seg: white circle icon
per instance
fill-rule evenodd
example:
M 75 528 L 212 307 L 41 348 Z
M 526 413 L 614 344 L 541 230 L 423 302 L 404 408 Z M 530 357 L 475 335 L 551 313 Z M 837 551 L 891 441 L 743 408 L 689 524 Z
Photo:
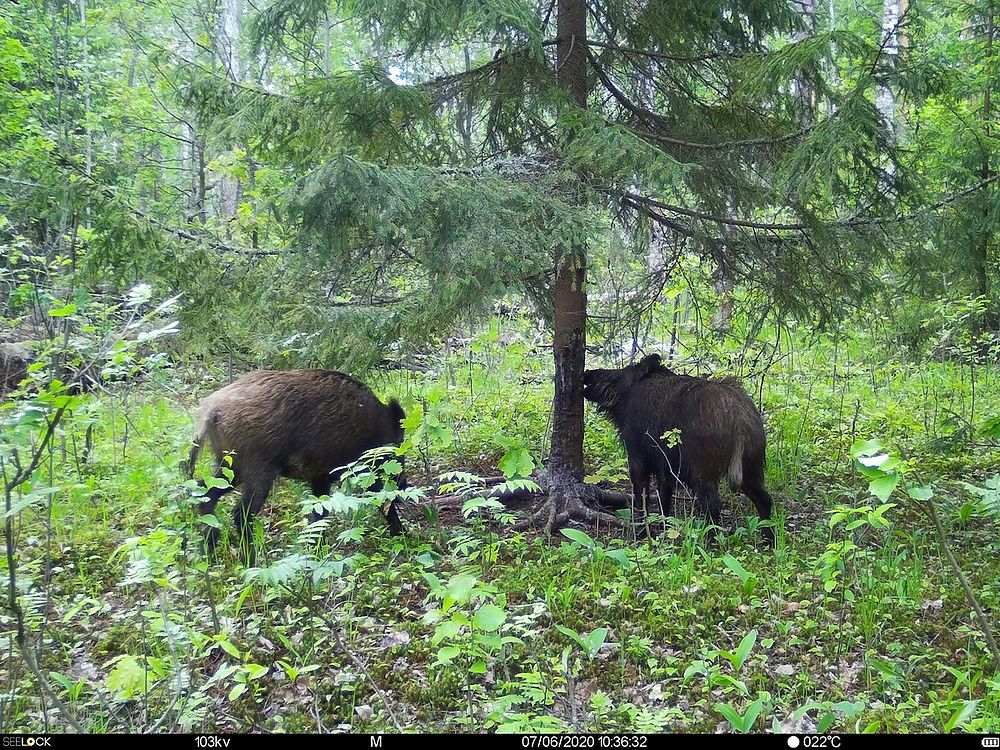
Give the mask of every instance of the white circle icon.
M 798 737 L 793 735 L 788 737 L 787 741 L 788 747 L 793 748 L 793 749 L 799 747 L 800 741 Z

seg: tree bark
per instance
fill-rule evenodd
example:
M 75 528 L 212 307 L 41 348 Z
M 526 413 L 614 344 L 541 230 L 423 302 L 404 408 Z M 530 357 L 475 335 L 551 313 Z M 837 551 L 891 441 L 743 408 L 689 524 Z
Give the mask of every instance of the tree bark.
M 207 223 L 207 192 L 206 159 L 205 151 L 207 146 L 206 138 L 203 134 L 196 138 L 195 145 L 196 150 L 194 167 L 195 171 L 194 178 L 194 213 L 199 223 L 203 225 Z
M 217 33 L 219 42 L 217 52 L 226 70 L 226 74 L 234 83 L 240 83 L 243 79 L 243 67 L 239 48 L 243 13 L 242 0 L 224 0 L 219 16 Z M 219 178 L 220 194 L 220 215 L 226 223 L 226 236 L 231 238 L 232 230 L 231 221 L 237 216 L 239 204 L 240 182 L 238 178 L 224 173 Z
M 584 484 L 583 445 L 584 414 L 583 391 L 583 376 L 585 365 L 587 304 L 586 283 L 586 247 L 582 239 L 579 244 L 558 248 L 556 255 L 553 350 L 555 370 L 551 450 L 546 470 L 548 496 L 525 526 L 544 520 L 546 534 L 572 520 L 589 523 L 604 518 L 610 524 L 617 525 L 617 519 L 597 510 L 603 491 Z M 569 94 L 575 106 L 586 109 L 588 92 L 586 47 L 587 41 L 587 5 L 585 0 L 558 0 L 556 61 L 558 86 Z
M 899 27 L 903 3 L 899 0 L 884 0 L 881 33 L 882 31 L 883 54 L 890 60 L 895 61 L 899 54 L 900 43 Z M 895 97 L 891 88 L 887 86 L 878 86 L 876 93 L 876 105 L 888 129 L 895 132 L 896 128 Z
M 91 108 L 91 97 L 90 82 L 91 78 L 88 30 L 87 0 L 79 0 L 78 4 L 79 20 L 82 31 L 81 44 L 81 52 L 83 60 L 84 73 L 81 77 L 81 85 L 84 91 L 83 105 L 84 109 L 85 150 L 84 159 L 84 167 L 86 176 L 91 179 L 93 172 L 93 135 L 89 121 L 89 115 Z M 90 230 L 91 222 L 91 215 L 89 201 L 85 209 L 85 227 Z
M 988 271 L 991 253 L 992 228 L 989 222 L 991 189 L 987 186 L 982 190 L 983 212 L 983 226 L 978 255 L 976 259 L 976 281 L 977 291 L 980 296 L 989 297 L 990 288 Z M 985 57 L 988 64 L 993 54 L 995 31 L 995 17 L 993 0 L 986 0 L 986 5 L 984 21 L 986 37 L 985 42 Z M 988 143 L 992 134 L 992 95 L 990 82 L 988 78 L 983 91 L 982 116 L 984 123 L 984 132 Z M 989 148 L 984 146 L 982 150 L 981 178 L 985 180 L 993 176 Z
M 715 281 L 715 290 L 719 298 L 719 306 L 712 319 L 712 326 L 717 335 L 724 336 L 731 333 L 734 304 L 734 281 L 721 257 Z M 731 195 L 726 198 L 725 205 L 725 217 L 730 218 L 735 218 L 734 197 Z M 720 228 L 724 244 L 730 244 L 730 237 L 732 233 L 732 227 L 724 225 Z M 810 99 L 808 111 L 813 111 L 813 103 Z
M 583 480 L 583 373 L 585 365 L 586 325 L 586 249 L 582 241 L 578 246 L 561 248 L 557 255 L 557 273 L 555 291 L 553 348 L 555 364 L 555 389 L 553 409 L 553 431 L 549 471 L 568 476 L 577 481 Z M 586 0 L 559 0 L 558 7 L 557 81 L 559 86 L 570 94 L 577 107 L 587 108 L 586 46 Z
M 791 82 L 792 92 L 798 100 L 799 116 L 805 124 L 812 124 L 815 120 L 815 106 L 816 92 L 810 80 L 806 76 L 793 78 Z M 793 0 L 793 4 L 804 18 L 801 28 L 793 34 L 793 41 L 800 42 L 816 34 L 816 0 Z

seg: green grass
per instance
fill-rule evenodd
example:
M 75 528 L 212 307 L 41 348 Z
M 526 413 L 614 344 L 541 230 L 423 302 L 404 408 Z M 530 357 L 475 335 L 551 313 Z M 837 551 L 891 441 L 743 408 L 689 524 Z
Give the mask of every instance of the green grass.
M 84 726 L 99 732 L 150 728 L 202 731 L 394 730 L 394 720 L 408 730 L 728 731 L 745 720 L 753 730 L 926 731 L 1000 729 L 1000 683 L 977 625 L 926 519 L 897 491 L 888 527 L 830 528 L 829 509 L 872 503 L 847 451 L 856 439 L 877 437 L 909 460 L 909 476 L 935 485 L 952 546 L 988 614 L 1000 607 L 997 517 L 979 513 L 959 524 L 956 509 L 969 499 L 959 482 L 982 484 L 1000 465 L 997 447 L 974 431 L 1000 404 L 998 374 L 983 367 L 972 373 L 954 362 L 907 363 L 860 334 L 853 341 L 800 343 L 770 367 L 761 391 L 769 438 L 767 481 L 776 498 L 782 530 L 774 552 L 758 543 L 746 499 L 727 497 L 727 536 L 709 550 L 698 542 L 699 524 L 680 519 L 655 541 L 639 543 L 590 529 L 594 546 L 514 532 L 487 510 L 459 525 L 454 514 L 409 524 L 404 538 L 389 538 L 375 509 L 332 519 L 319 545 L 304 541 L 298 503 L 305 487 L 279 481 L 261 520 L 261 572 L 247 574 L 230 544 L 210 566 L 198 554 L 192 513 L 179 465 L 187 450 L 195 392 L 178 382 L 170 392 L 138 386 L 125 396 L 94 398 L 68 422 L 36 481 L 57 486 L 50 508 L 38 503 L 18 516 L 17 577 L 33 643 L 42 636 L 41 669 Z M 407 461 L 412 483 L 430 484 L 439 470 L 462 468 L 490 476 L 507 451 L 526 447 L 537 463 L 545 448 L 550 385 L 544 350 L 533 351 L 526 332 L 495 325 L 431 374 L 395 373 L 373 383 L 381 395 L 400 395 L 409 413 L 420 407 L 424 432 Z M 11 618 L 0 619 L 0 731 L 40 731 L 46 726 L 37 685 L 10 644 Z M 587 410 L 587 470 L 622 484 L 623 454 L 611 427 Z M 441 630 L 441 622 L 475 616 L 488 604 L 503 613 L 498 628 Z M 607 628 L 601 647 L 591 654 L 556 625 L 596 639 Z M 94 447 L 86 463 L 80 457 L 88 421 L 93 421 Z M 463 575 L 476 579 L 472 589 L 448 596 Z M 857 548 L 831 557 L 831 547 L 847 540 Z M 231 497 L 219 506 L 227 529 Z M 48 706 L 50 727 L 61 724 Z

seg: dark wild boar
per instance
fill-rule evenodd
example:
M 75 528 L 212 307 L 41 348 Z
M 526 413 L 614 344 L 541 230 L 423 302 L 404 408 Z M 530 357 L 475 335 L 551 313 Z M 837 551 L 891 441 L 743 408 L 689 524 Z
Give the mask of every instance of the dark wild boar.
M 695 493 L 700 512 L 716 525 L 721 524 L 721 503 L 718 484 L 725 473 L 733 490 L 740 490 L 752 500 L 761 518 L 771 519 L 772 499 L 764 485 L 765 435 L 762 419 L 752 400 L 739 382 L 734 379 L 715 380 L 676 374 L 662 365 L 660 355 L 649 355 L 636 364 L 617 370 L 593 369 L 584 373 L 584 396 L 615 424 L 626 449 L 633 492 L 634 512 L 640 518 L 650 499 L 650 479 L 656 475 L 661 510 L 666 515 L 672 514 L 675 483 L 680 480 Z M 679 430 L 680 443 L 672 447 L 661 437 L 672 430 Z M 774 535 L 772 528 L 762 527 L 763 536 L 773 545 Z
M 247 552 L 252 552 L 249 537 L 252 519 L 260 510 L 279 474 L 309 483 L 314 496 L 326 495 L 340 475 L 332 471 L 356 460 L 368 449 L 402 443 L 404 410 L 395 399 L 384 405 L 368 386 L 340 372 L 323 370 L 251 372 L 208 396 L 201 402 L 196 430 L 188 463 L 188 474 L 192 476 L 202 443 L 207 439 L 214 453 L 216 477 L 223 477 L 220 467 L 227 452 L 232 454 L 233 486 L 243 484 L 243 494 L 233 513 L 234 523 Z M 199 509 L 202 514 L 212 514 L 219 499 L 233 488 L 209 488 Z M 398 534 L 403 529 L 395 505 L 390 505 L 387 517 L 391 533 Z M 218 541 L 219 529 L 205 530 L 210 551 Z M 405 486 L 404 476 L 400 475 L 399 486 Z

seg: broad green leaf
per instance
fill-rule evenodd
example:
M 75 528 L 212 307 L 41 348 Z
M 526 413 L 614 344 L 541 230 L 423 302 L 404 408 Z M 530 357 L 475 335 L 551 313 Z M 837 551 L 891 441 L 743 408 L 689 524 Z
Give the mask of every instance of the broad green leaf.
M 865 711 L 867 704 L 863 701 L 852 702 L 850 701 L 840 701 L 833 704 L 832 708 L 843 713 L 847 717 L 852 718 Z
M 742 582 L 746 582 L 752 576 L 737 559 L 728 554 L 723 556 L 722 560 L 726 567 L 736 575 Z
M 10 510 L 5 512 L 3 516 L 4 519 L 15 517 L 19 515 L 24 509 L 44 499 L 36 493 L 31 493 L 12 504 Z
M 475 577 L 465 574 L 460 574 L 452 577 L 449 581 L 447 587 L 447 596 L 456 604 L 461 605 L 467 602 L 478 580 Z
M 836 713 L 832 711 L 828 711 L 822 714 L 817 724 L 817 732 L 822 734 L 826 732 L 836 719 Z
M 447 663 L 451 661 L 461 654 L 461 649 L 456 646 L 445 646 L 438 651 L 437 658 L 438 662 Z
M 739 671 L 743 666 L 752 649 L 756 643 L 758 633 L 757 629 L 753 629 L 742 639 L 735 652 L 736 661 L 735 668 Z
M 685 683 L 693 676 L 697 674 L 706 675 L 708 674 L 708 669 L 705 661 L 697 660 L 687 667 L 683 676 L 682 682 Z
M 858 440 L 853 443 L 849 452 L 852 457 L 857 458 L 864 456 L 873 456 L 883 449 L 879 440 L 875 439 L 869 440 Z
M 569 637 L 576 643 L 581 646 L 584 651 L 589 650 L 589 644 L 580 634 L 573 630 L 562 625 L 556 624 L 556 627 L 560 632 Z
M 473 625 L 477 630 L 491 632 L 500 628 L 506 618 L 506 614 L 502 609 L 495 605 L 491 604 L 485 604 L 479 610 L 473 618 Z
M 403 469 L 402 464 L 397 460 L 393 459 L 383 463 L 380 468 L 382 472 L 388 476 L 394 477 L 402 473 Z
M 426 567 L 432 567 L 441 559 L 441 555 L 434 551 L 428 550 L 421 553 L 415 557 L 417 562 Z
M 945 731 L 950 732 L 955 728 L 963 725 L 971 720 L 977 711 L 980 700 L 964 700 L 961 708 L 954 713 L 945 725 Z
M 598 652 L 605 642 L 609 631 L 607 627 L 601 627 L 593 630 L 587 635 L 586 642 L 589 656 L 592 657 Z
M 748 732 L 752 729 L 758 718 L 762 710 L 764 701 L 763 697 L 759 697 L 758 699 L 752 702 L 748 708 L 746 713 L 743 718 L 743 731 Z
M 882 659 L 872 656 L 868 656 L 866 660 L 869 666 L 879 672 L 882 677 L 889 685 L 895 689 L 899 689 L 902 684 L 901 677 L 894 665 Z
M 206 488 L 213 489 L 215 488 L 222 489 L 230 488 L 231 484 L 229 480 L 224 478 L 209 476 L 204 481 Z
M 493 633 L 476 633 L 473 637 L 474 641 L 490 651 L 498 651 L 504 643 L 504 639 L 500 636 Z
M 530 476 L 535 467 L 535 463 L 528 450 L 522 447 L 518 447 L 510 450 L 505 454 L 497 466 L 507 479 L 515 478 L 525 478 Z
M 62 686 L 65 691 L 69 692 L 74 688 L 74 684 L 70 679 L 58 672 L 50 671 L 49 674 L 50 679 L 54 680 Z
M 431 640 L 431 644 L 436 646 L 444 640 L 449 640 L 457 636 L 461 629 L 462 625 L 454 620 L 448 620 L 439 624 Z
M 564 528 L 560 530 L 563 535 L 572 541 L 590 550 L 595 549 L 597 545 L 594 539 L 584 532 L 571 528 Z
M 628 557 L 628 553 L 623 549 L 613 549 L 606 552 L 606 556 L 616 561 L 621 567 L 626 568 L 634 567 L 635 563 Z
M 126 700 L 141 693 L 147 684 L 151 685 L 155 680 L 156 674 L 148 674 L 140 658 L 132 655 L 124 655 L 117 658 L 112 662 L 113 666 L 106 680 L 107 689 L 117 698 Z
M 744 719 L 737 711 L 727 704 L 717 703 L 715 707 L 731 725 L 736 730 L 741 733 L 745 733 L 744 723 Z
M 884 502 L 890 495 L 900 481 L 900 475 L 895 473 L 890 475 L 881 477 L 871 482 L 869 486 L 869 492 L 877 497 Z
M 270 671 L 269 667 L 257 664 L 247 664 L 245 666 L 249 680 L 257 680 L 264 676 Z
M 50 310 L 48 314 L 52 317 L 65 317 L 73 314 L 77 312 L 77 305 L 70 303 L 61 307 Z

